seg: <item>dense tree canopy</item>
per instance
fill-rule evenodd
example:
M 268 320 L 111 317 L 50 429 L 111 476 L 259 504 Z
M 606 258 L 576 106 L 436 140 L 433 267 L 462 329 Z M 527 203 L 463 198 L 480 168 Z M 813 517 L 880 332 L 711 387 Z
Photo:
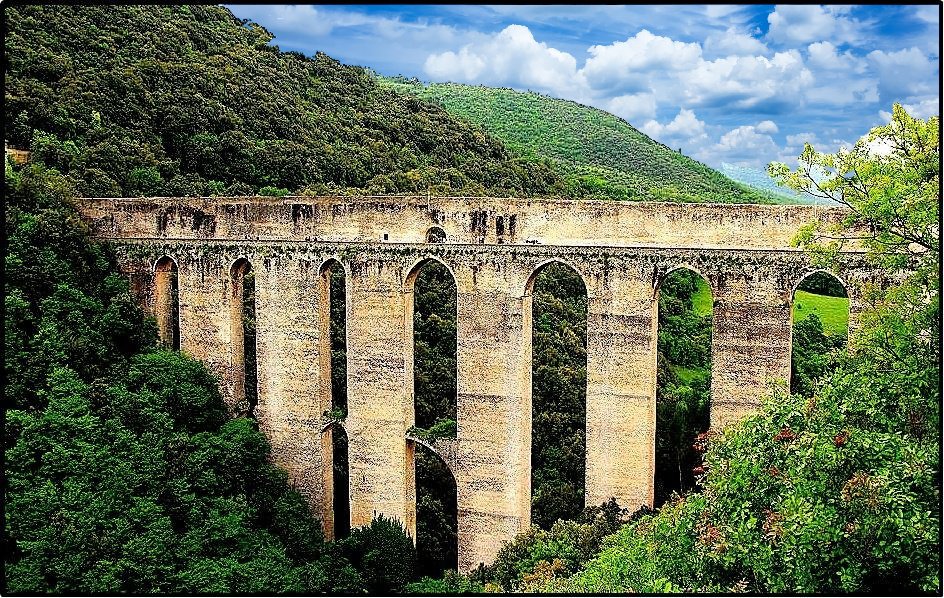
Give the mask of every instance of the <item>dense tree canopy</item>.
M 547 194 L 557 191 L 561 179 L 547 165 L 514 157 L 494 138 L 433 104 L 380 87 L 364 69 L 343 65 L 321 53 L 311 58 L 270 45 L 273 36 L 258 24 L 239 21 L 226 8 L 211 6 L 87 6 L 63 5 L 11 7 L 5 10 L 5 132 L 12 146 L 33 150 L 34 156 L 68 176 L 82 196 L 328 193 L 343 190 L 373 193 Z

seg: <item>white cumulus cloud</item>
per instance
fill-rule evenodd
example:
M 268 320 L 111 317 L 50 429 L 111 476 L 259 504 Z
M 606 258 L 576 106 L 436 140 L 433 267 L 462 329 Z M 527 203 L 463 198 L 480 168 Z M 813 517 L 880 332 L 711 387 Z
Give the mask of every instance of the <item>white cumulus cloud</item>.
M 644 29 L 628 39 L 608 45 L 593 45 L 588 50 L 591 56 L 586 62 L 582 71 L 588 82 L 596 88 L 610 88 L 618 86 L 625 86 L 632 88 L 645 80 L 645 74 L 651 71 L 685 71 L 696 65 L 701 56 L 701 48 L 699 44 L 676 41 L 666 37 L 655 35 Z
M 816 41 L 829 40 L 841 42 L 851 42 L 858 39 L 862 24 L 843 15 L 849 12 L 842 7 L 831 7 L 815 5 L 777 5 L 774 11 L 768 15 L 769 30 L 767 35 L 768 39 L 776 43 L 788 44 L 793 43 L 806 43 Z
M 483 41 L 466 44 L 458 52 L 448 51 L 429 55 L 423 67 L 427 75 L 437 80 L 449 80 L 468 83 L 483 83 L 529 88 L 575 99 L 583 97 L 586 86 L 581 75 L 577 71 L 576 59 L 568 53 L 550 47 L 545 43 L 536 41 L 528 27 L 520 25 L 509 25 L 500 32 Z
M 657 110 L 657 102 L 654 94 L 650 93 L 639 93 L 616 96 L 608 101 L 607 108 L 608 111 L 630 122 L 645 118 L 654 118 Z
M 718 31 L 711 34 L 706 38 L 704 48 L 705 53 L 711 56 L 722 57 L 735 55 L 740 56 L 767 55 L 769 51 L 765 44 L 750 34 L 739 31 L 733 27 L 729 27 L 725 32 Z
M 792 50 L 785 52 L 779 52 L 769 59 L 763 56 L 733 56 L 710 61 L 704 61 L 686 77 L 687 85 L 684 89 L 687 99 L 695 105 L 709 105 L 730 104 L 738 108 L 786 105 L 799 105 L 803 103 L 804 92 L 813 82 L 813 75 L 805 66 L 799 52 Z
M 682 108 L 673 120 L 664 125 L 654 120 L 650 120 L 642 125 L 641 130 L 649 136 L 671 147 L 682 145 L 690 153 L 696 152 L 708 139 L 705 122 L 697 118 L 694 111 Z
M 879 89 L 883 101 L 901 100 L 924 94 L 937 94 L 939 90 L 936 60 L 932 62 L 927 55 L 914 46 L 907 49 L 891 52 L 876 50 L 866 56 L 878 75 L 879 81 Z

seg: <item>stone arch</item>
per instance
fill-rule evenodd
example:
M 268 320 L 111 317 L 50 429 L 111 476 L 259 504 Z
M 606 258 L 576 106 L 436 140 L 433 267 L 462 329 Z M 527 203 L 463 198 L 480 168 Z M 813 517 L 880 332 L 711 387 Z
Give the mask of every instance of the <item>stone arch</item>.
M 230 268 L 230 291 L 229 295 L 230 309 L 231 347 L 231 365 L 233 380 L 233 398 L 237 414 L 253 417 L 258 395 L 256 366 L 255 303 L 255 293 L 254 272 L 252 264 L 246 256 L 235 259 Z
M 425 236 L 426 243 L 443 243 L 447 242 L 448 238 L 443 228 L 438 226 L 433 226 L 428 229 Z
M 322 475 L 324 488 L 322 510 L 322 524 L 325 535 L 328 539 L 344 538 L 351 528 L 350 515 L 351 505 L 348 454 L 348 435 L 342 419 L 347 415 L 347 317 L 349 310 L 347 298 L 348 271 L 343 262 L 336 256 L 331 256 L 323 261 L 319 268 L 317 317 L 319 334 L 319 411 L 328 414 L 322 421 L 322 454 L 328 457 L 322 461 L 323 466 Z M 342 276 L 342 283 L 337 286 L 335 276 Z M 342 309 L 335 309 L 336 302 L 340 305 L 343 300 Z
M 589 322 L 589 284 L 580 269 L 562 259 L 550 258 L 538 263 L 531 272 L 523 289 L 522 306 L 524 360 L 528 378 L 523 390 L 527 393 L 526 408 L 529 412 L 530 446 L 529 491 L 530 516 L 532 523 L 546 527 L 558 518 L 574 519 L 585 506 L 587 493 L 587 326 Z M 571 289 L 575 296 L 583 296 L 582 306 L 576 306 L 578 313 L 570 313 L 562 302 L 560 317 L 580 319 L 575 341 L 569 348 L 561 347 L 561 358 L 565 363 L 559 368 L 543 368 L 535 356 L 543 356 L 543 343 L 564 342 L 565 337 L 556 328 L 541 337 L 537 337 L 541 315 L 538 311 L 547 307 L 542 302 L 535 304 L 536 282 L 551 267 L 566 270 L 580 282 L 580 289 Z M 555 465 L 551 460 L 555 450 L 566 451 L 567 442 L 577 442 L 582 449 L 582 460 L 575 459 Z M 559 478 L 553 480 L 550 473 L 556 467 L 561 473 Z M 556 393 L 561 389 L 574 395 Z M 554 293 L 555 299 L 561 299 L 560 294 Z
M 709 279 L 697 268 L 687 263 L 680 263 L 667 269 L 656 282 L 653 294 L 657 310 L 656 332 L 657 336 L 656 369 L 657 373 L 654 495 L 654 506 L 658 507 L 668 499 L 672 492 L 682 493 L 695 486 L 698 469 L 701 465 L 701 455 L 693 449 L 697 436 L 708 431 L 710 423 L 714 312 L 714 290 Z M 678 302 L 670 302 L 662 295 L 666 283 L 682 272 L 690 272 L 706 285 L 710 296 L 707 313 L 699 313 L 699 307 L 704 310 L 704 304 L 693 299 L 690 309 Z M 693 318 L 689 315 L 693 310 L 698 317 Z
M 713 284 L 713 280 L 708 276 L 699 268 L 695 266 L 690 262 L 685 261 L 670 266 L 660 273 L 654 285 L 654 299 L 658 300 L 659 294 L 659 290 L 665 280 L 676 271 L 681 270 L 688 270 L 700 276 L 707 284 L 713 298 L 716 296 L 716 290 Z
M 435 502 L 418 493 L 416 505 L 416 527 L 415 540 L 419 557 L 417 567 L 417 575 L 441 576 L 444 570 L 458 568 L 458 486 L 456 472 L 456 439 L 427 440 L 407 433 L 408 451 L 421 466 L 417 468 L 415 476 L 416 488 L 430 488 L 430 498 L 436 497 L 443 508 L 436 508 Z M 446 525 L 433 530 L 432 534 L 427 533 L 426 526 L 439 520 L 443 515 L 446 519 Z M 448 536 L 442 544 L 431 541 L 438 537 Z
M 835 273 L 822 268 L 806 268 L 792 284 L 788 299 L 790 324 L 789 329 L 790 381 L 790 391 L 796 393 L 805 393 L 811 391 L 813 381 L 825 372 L 816 367 L 808 367 L 817 360 L 804 359 L 806 354 L 815 348 L 817 352 L 825 350 L 832 351 L 846 346 L 850 329 L 850 289 L 848 283 Z M 820 332 L 808 327 L 803 332 L 799 343 L 802 348 L 798 351 L 798 346 L 795 342 L 797 327 L 800 323 L 810 318 L 815 313 L 821 325 Z M 820 283 L 807 290 L 799 288 L 814 277 L 820 279 Z M 841 288 L 843 296 L 836 295 L 837 285 Z M 817 292 L 816 286 L 821 286 L 824 292 Z M 798 293 L 804 293 L 799 300 Z
M 457 339 L 455 327 L 450 327 L 449 322 L 457 323 L 458 284 L 453 270 L 438 257 L 427 255 L 415 261 L 404 278 L 403 288 L 404 306 L 404 336 L 407 394 L 410 399 L 409 424 L 416 424 L 407 431 L 408 483 L 416 500 L 407 516 L 415 522 L 415 540 L 422 567 L 456 568 L 459 542 L 449 543 L 445 551 L 436 549 L 432 538 L 458 536 L 458 510 L 456 478 L 452 463 L 446 459 L 450 448 L 454 455 L 455 438 L 430 439 L 428 429 L 446 430 L 457 426 Z M 416 345 L 423 339 L 440 359 L 436 362 L 423 361 Z M 422 573 L 439 576 L 443 572 L 430 569 Z M 445 521 L 433 516 L 440 511 L 446 516 Z M 422 301 L 434 297 L 433 301 Z
M 342 539 L 350 533 L 351 527 L 350 511 L 351 507 L 348 441 L 348 433 L 343 421 L 327 421 L 322 424 L 322 440 L 323 454 L 331 457 L 324 460 L 323 485 L 322 526 L 326 538 L 330 540 Z
M 180 350 L 180 332 L 179 271 L 177 263 L 172 257 L 165 255 L 154 263 L 154 313 L 161 342 L 164 346 L 173 350 Z
M 451 265 L 447 263 L 438 256 L 431 254 L 426 254 L 421 257 L 413 261 L 407 271 L 408 273 L 404 280 L 404 284 L 403 289 L 404 293 L 413 292 L 416 280 L 423 268 L 431 262 L 436 262 L 447 270 L 455 283 L 457 280 L 455 273 Z
M 800 285 L 810 277 L 817 274 L 822 274 L 830 277 L 834 279 L 842 286 L 846 293 L 847 298 L 849 295 L 849 284 L 841 276 L 836 273 L 823 268 L 812 267 L 804 269 L 798 277 L 792 283 L 790 291 L 790 301 L 792 302 Z
M 523 296 L 527 297 L 532 295 L 535 280 L 548 265 L 556 263 L 566 267 L 576 273 L 580 278 L 584 286 L 584 289 L 589 293 L 590 286 L 587 282 L 587 278 L 581 270 L 575 265 L 565 260 L 555 257 L 545 259 L 537 263 L 532 270 L 525 284 Z
M 458 289 L 457 279 L 452 268 L 438 257 L 431 255 L 426 255 L 414 261 L 404 279 L 403 292 L 405 307 L 404 329 L 406 376 L 408 387 L 408 395 L 411 399 L 413 410 L 412 424 L 416 424 L 415 409 L 415 332 L 414 328 L 415 310 L 415 292 L 416 282 L 424 268 L 433 263 L 438 264 L 448 272 L 452 282 L 453 293 L 457 295 Z M 457 396 L 451 396 L 453 419 L 456 418 L 456 404 Z M 452 355 L 456 355 L 457 347 L 454 347 Z M 457 298 L 454 294 L 454 303 Z

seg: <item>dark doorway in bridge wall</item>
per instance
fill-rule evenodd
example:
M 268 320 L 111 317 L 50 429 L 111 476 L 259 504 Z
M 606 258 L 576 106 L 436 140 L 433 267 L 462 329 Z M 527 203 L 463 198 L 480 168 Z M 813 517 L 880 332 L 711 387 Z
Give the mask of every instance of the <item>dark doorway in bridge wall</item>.
M 526 308 L 530 296 L 532 329 L 532 432 L 531 455 L 531 522 L 547 530 L 558 519 L 578 519 L 585 505 L 586 435 L 587 289 L 581 276 L 570 267 L 558 262 L 552 262 L 540 268 L 533 274 L 526 290 Z
M 335 260 L 331 260 L 323 267 L 322 276 L 326 281 L 329 303 L 328 314 L 329 318 L 328 329 L 330 344 L 331 412 L 335 418 L 342 419 L 346 416 L 348 407 L 347 398 L 346 315 L 346 279 L 344 267 Z M 350 532 L 350 508 L 348 450 L 348 437 L 342 425 L 332 425 L 327 432 L 331 435 L 332 490 L 333 524 L 333 539 L 340 539 L 348 536 Z
M 838 354 L 847 345 L 849 317 L 849 301 L 846 288 L 838 278 L 826 271 L 818 271 L 805 276 L 798 284 L 792 295 L 791 375 L 790 384 L 791 393 L 806 396 L 812 396 L 817 381 L 835 367 Z
M 682 493 L 694 487 L 701 470 L 701 454 L 696 446 L 698 435 L 708 431 L 710 410 L 713 300 L 709 284 L 701 275 L 686 267 L 669 272 L 658 287 L 658 336 L 657 411 L 654 500 L 656 508 L 665 503 L 674 492 Z
M 457 430 L 456 309 L 456 284 L 452 273 L 440 262 L 430 259 L 416 266 L 408 277 L 405 288 L 408 319 L 412 322 L 413 356 L 413 391 L 416 432 L 428 438 L 455 438 Z M 457 513 L 456 481 L 447 466 L 439 457 L 422 445 L 415 443 L 416 519 L 417 568 L 419 574 L 438 577 L 447 569 L 456 569 L 458 560 Z M 438 232 L 429 242 L 441 242 L 446 239 L 442 229 L 435 228 Z
M 155 316 L 162 345 L 173 350 L 180 350 L 179 301 L 178 270 L 176 262 L 167 255 L 156 261 L 154 274 L 155 278 Z
M 231 276 L 233 292 L 233 333 L 234 361 L 237 371 L 237 382 L 241 387 L 236 388 L 236 397 L 245 407 L 245 415 L 255 419 L 255 409 L 257 405 L 258 391 L 257 387 L 256 316 L 255 276 L 251 263 L 245 258 L 241 258 L 232 265 Z

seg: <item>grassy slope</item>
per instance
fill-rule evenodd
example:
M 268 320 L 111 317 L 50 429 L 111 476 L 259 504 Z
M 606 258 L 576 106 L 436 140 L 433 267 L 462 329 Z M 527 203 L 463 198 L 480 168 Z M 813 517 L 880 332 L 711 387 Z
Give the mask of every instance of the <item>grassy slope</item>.
M 522 154 L 532 158 L 548 158 L 567 174 L 571 184 L 604 197 L 623 199 L 740 203 L 783 203 L 784 197 L 750 188 L 648 137 L 620 118 L 599 109 L 530 92 L 520 92 L 509 89 L 455 84 L 428 84 L 381 78 L 381 84 L 439 103 L 449 112 L 478 124 Z
M 692 297 L 694 311 L 700 316 L 709 315 L 712 313 L 713 300 L 710 289 L 706 281 L 699 276 L 697 280 L 698 287 L 695 293 Z
M 814 294 L 801 290 L 797 290 L 794 297 L 793 312 L 794 322 L 801 321 L 809 317 L 812 313 L 816 313 L 823 324 L 824 331 L 830 334 L 846 335 L 848 330 L 849 300 L 845 297 L 832 297 Z

